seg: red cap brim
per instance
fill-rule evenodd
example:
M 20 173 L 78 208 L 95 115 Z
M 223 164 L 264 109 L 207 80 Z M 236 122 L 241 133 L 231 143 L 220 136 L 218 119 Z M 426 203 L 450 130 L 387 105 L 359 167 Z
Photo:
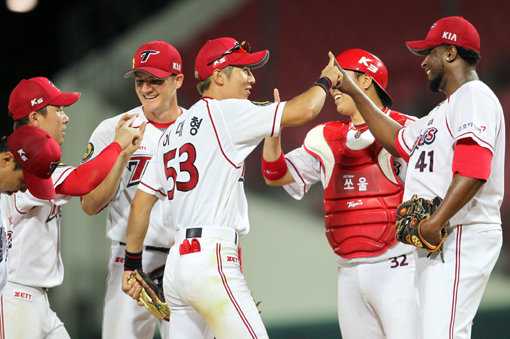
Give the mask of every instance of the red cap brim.
M 424 40 L 419 40 L 417 41 L 410 41 L 406 42 L 406 45 L 410 51 L 414 54 L 421 56 L 422 56 L 426 55 L 429 50 L 438 46 L 442 44 L 442 42 L 436 42 Z
M 242 54 L 232 53 L 229 57 L 229 64 L 235 66 L 250 66 L 251 69 L 256 69 L 261 67 L 265 65 L 269 58 L 269 50 L 264 50 L 262 51 L 256 52 L 248 54 Z M 235 57 L 240 56 L 237 58 Z
M 45 179 L 39 177 L 25 170 L 23 170 L 24 179 L 27 187 L 31 194 L 38 199 L 47 200 L 56 198 L 56 195 L 52 179 L 51 178 Z
M 68 106 L 73 104 L 78 101 L 81 95 L 81 92 L 72 92 L 68 93 L 63 93 L 61 94 L 50 102 L 49 103 L 50 105 L 57 106 Z

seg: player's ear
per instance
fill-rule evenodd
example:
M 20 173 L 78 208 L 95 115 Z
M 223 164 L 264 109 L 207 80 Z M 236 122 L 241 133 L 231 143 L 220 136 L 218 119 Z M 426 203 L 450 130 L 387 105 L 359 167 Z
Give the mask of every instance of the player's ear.
M 183 74 L 179 74 L 175 76 L 174 79 L 175 84 L 175 88 L 178 89 L 182 86 L 183 82 L 184 76 Z
M 373 83 L 373 78 L 368 75 L 364 73 L 357 79 L 361 88 L 365 91 L 367 91 Z
M 14 155 L 9 151 L 5 151 L 7 152 L 1 152 L 0 155 L 0 168 L 8 168 L 10 163 L 15 161 Z
M 458 54 L 457 48 L 455 46 L 451 45 L 450 45 L 445 52 L 445 60 L 450 63 L 454 61 L 456 58 Z
M 38 128 L 41 122 L 40 115 L 40 114 L 34 111 L 32 111 L 28 116 L 30 125 L 37 126 Z
M 219 69 L 215 69 L 213 72 L 212 77 L 212 81 L 218 86 L 223 86 L 225 82 L 226 78 L 226 75 L 223 71 Z

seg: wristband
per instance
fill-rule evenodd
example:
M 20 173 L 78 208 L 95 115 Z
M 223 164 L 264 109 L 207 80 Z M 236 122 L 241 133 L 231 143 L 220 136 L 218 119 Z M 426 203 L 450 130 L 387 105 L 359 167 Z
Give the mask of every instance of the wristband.
M 285 175 L 287 171 L 287 165 L 283 151 L 282 150 L 281 156 L 275 161 L 271 162 L 267 161 L 262 157 L 262 173 L 265 178 L 269 180 L 274 181 L 281 179 Z
M 320 77 L 313 85 L 313 86 L 317 86 L 321 87 L 328 95 L 328 93 L 332 86 L 332 84 L 331 80 L 327 77 Z
M 133 270 L 138 269 L 142 270 L 142 256 L 143 250 L 137 253 L 127 252 L 129 251 L 125 250 L 124 271 L 135 271 Z

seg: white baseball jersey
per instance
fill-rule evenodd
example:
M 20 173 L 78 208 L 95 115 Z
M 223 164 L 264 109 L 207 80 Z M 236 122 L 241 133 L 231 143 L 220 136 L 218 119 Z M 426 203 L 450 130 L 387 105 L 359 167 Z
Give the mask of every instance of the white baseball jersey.
M 112 241 L 125 242 L 130 206 L 142 177 L 156 149 L 159 140 L 167 125 L 152 123 L 148 121 L 144 114 L 141 105 L 125 113 L 139 114 L 132 126 L 138 126 L 147 121 L 146 130 L 141 144 L 131 157 L 123 173 L 118 190 L 108 206 L 107 229 L 107 235 Z M 172 220 L 168 201 L 158 201 L 152 210 L 150 218 L 150 226 L 144 241 L 144 245 L 168 248 L 173 244 L 174 233 Z M 95 130 L 89 140 L 89 148 L 83 162 L 92 159 L 112 142 L 115 136 L 115 128 L 124 113 L 101 122 Z
M 0 208 L 0 296 L 2 293 L 4 288 L 7 281 L 7 262 L 6 264 L 8 247 L 7 236 L 7 228 L 3 226 L 8 224 L 3 220 L 2 214 Z
M 241 235 L 249 232 L 247 203 L 244 191 L 244 161 L 265 136 L 273 136 L 279 134 L 281 118 L 285 103 L 270 103 L 262 105 L 239 99 L 216 100 L 209 98 L 202 98 L 190 108 L 188 112 L 180 116 L 175 123 L 164 133 L 159 144 L 156 157 L 150 164 L 142 180 L 141 189 L 162 199 L 167 198 L 173 201 L 177 230 L 195 226 L 217 226 L 231 228 Z
M 457 213 L 450 219 L 450 225 L 489 224 L 501 224 L 500 211 L 504 190 L 505 125 L 503 111 L 498 99 L 489 87 L 480 81 L 476 80 L 465 84 L 449 97 L 432 110 L 427 116 L 400 130 L 397 139 L 397 146 L 410 156 L 405 184 L 404 201 L 410 199 L 413 194 L 430 200 L 436 196 L 444 198 L 453 178 L 452 165 L 454 150 L 456 142 L 464 138 L 471 138 L 480 146 L 490 150 L 493 155 L 491 166 L 491 173 L 487 181 L 470 201 Z
M 50 200 L 37 199 L 28 190 L 24 193 L 20 192 L 10 195 L 1 195 L 1 206 L 4 216 L 12 225 L 12 246 L 9 250 L 8 269 L 8 281 L 26 286 L 48 288 L 60 285 L 63 281 L 64 271 L 60 250 L 60 232 L 62 205 L 68 202 L 72 196 L 57 195 L 56 199 Z M 66 165 L 59 165 L 51 176 L 55 187 L 59 186 L 75 168 Z

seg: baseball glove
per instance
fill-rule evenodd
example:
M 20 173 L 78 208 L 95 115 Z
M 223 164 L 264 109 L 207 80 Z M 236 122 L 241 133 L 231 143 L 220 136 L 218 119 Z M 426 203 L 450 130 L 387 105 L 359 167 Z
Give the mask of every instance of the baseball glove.
M 422 236 L 420 230 L 421 224 L 431 216 L 442 202 L 441 197 L 436 197 L 432 200 L 427 200 L 414 195 L 411 199 L 400 204 L 397 209 L 397 214 L 395 227 L 396 231 L 396 239 L 401 242 L 415 246 L 419 248 L 424 248 L 430 252 L 441 251 L 443 242 L 446 238 L 446 230 L 444 226 L 441 230 L 441 241 L 436 247 L 427 242 Z
M 170 311 L 163 294 L 161 289 L 149 278 L 149 276 L 142 271 L 136 269 L 132 274 L 128 281 L 130 282 L 136 280 L 142 287 L 138 300 L 142 302 L 148 311 L 153 315 L 159 319 L 163 319 L 168 321 L 170 317 Z

